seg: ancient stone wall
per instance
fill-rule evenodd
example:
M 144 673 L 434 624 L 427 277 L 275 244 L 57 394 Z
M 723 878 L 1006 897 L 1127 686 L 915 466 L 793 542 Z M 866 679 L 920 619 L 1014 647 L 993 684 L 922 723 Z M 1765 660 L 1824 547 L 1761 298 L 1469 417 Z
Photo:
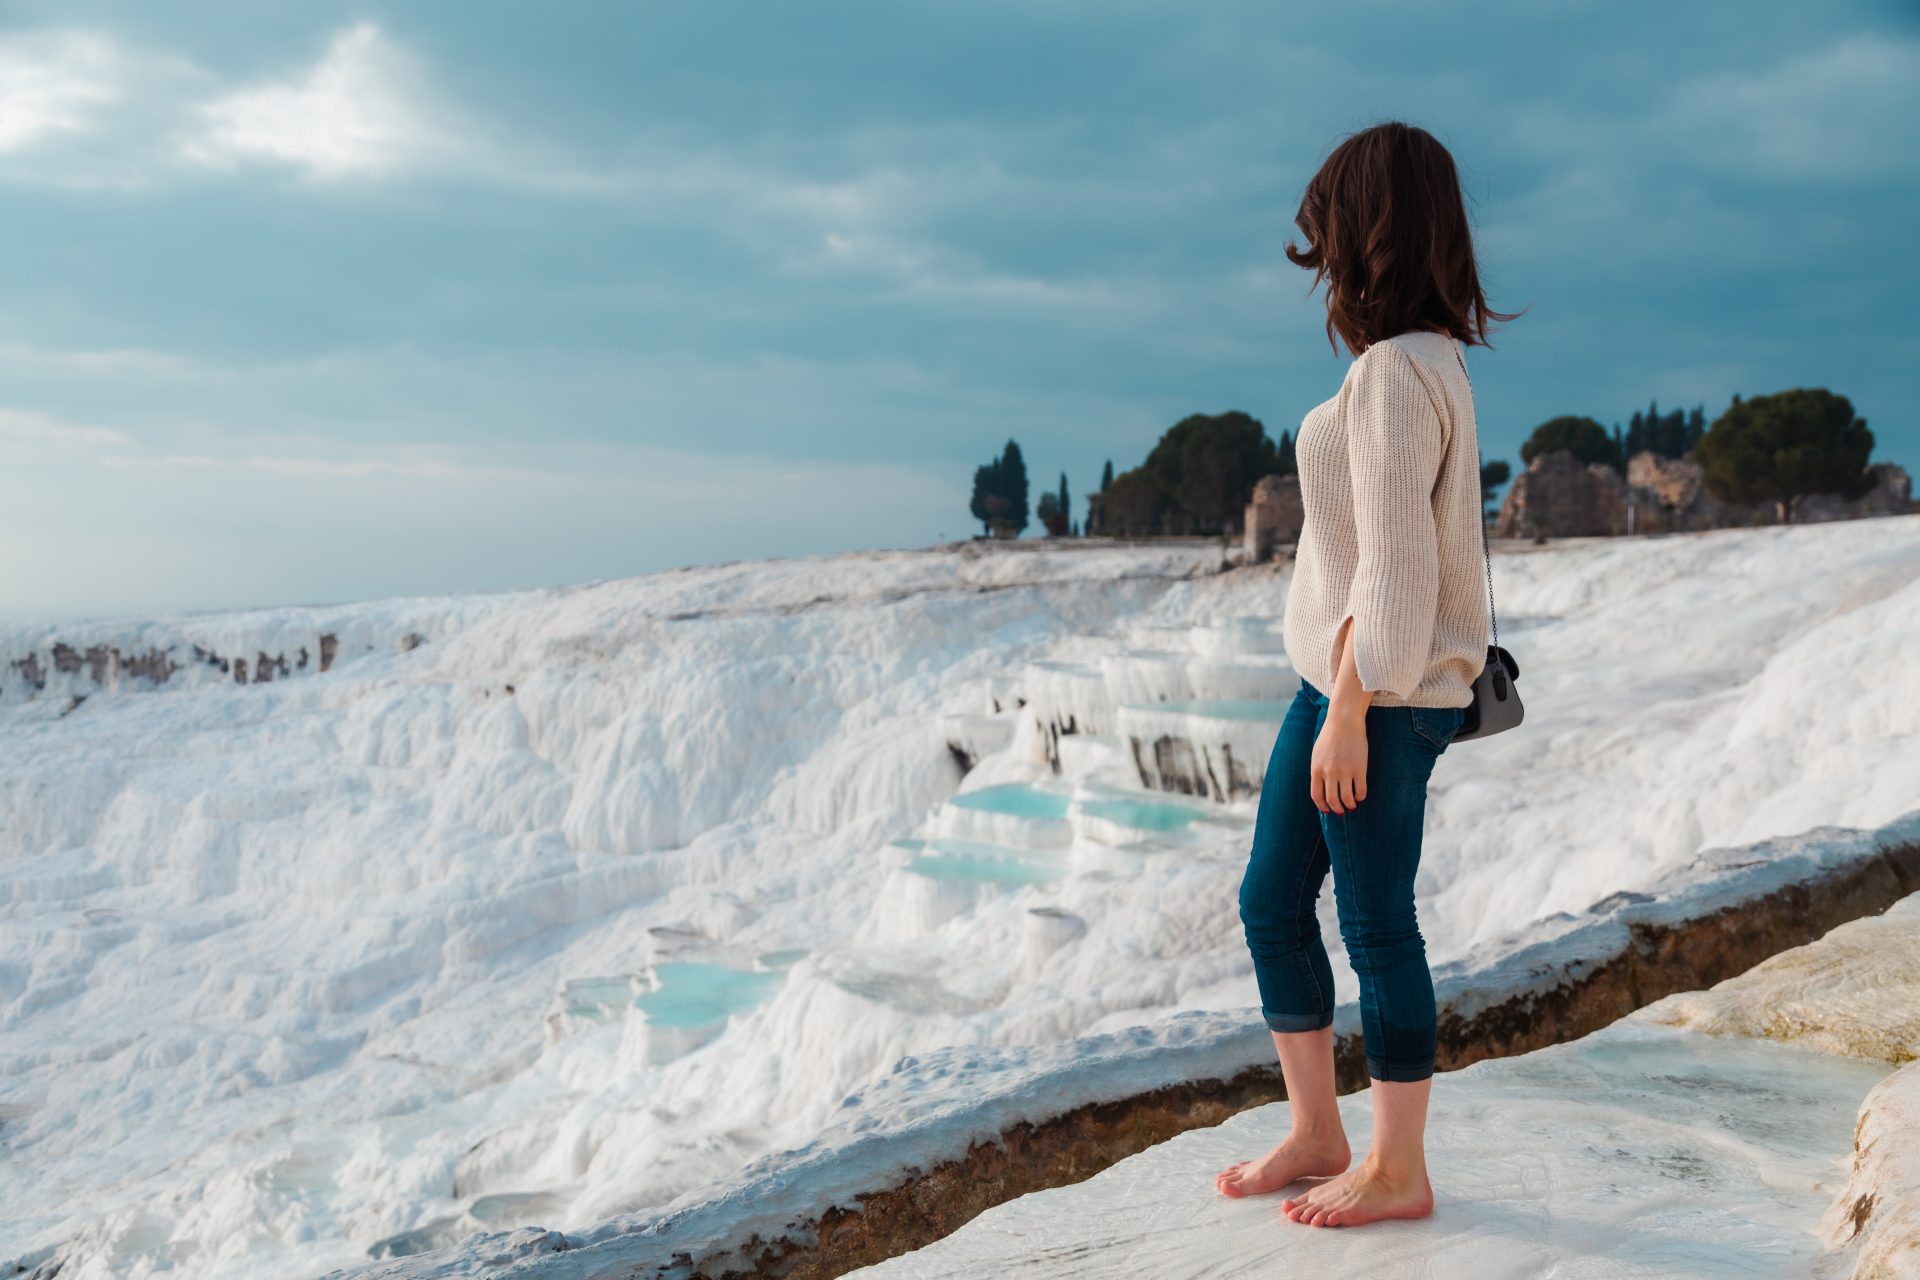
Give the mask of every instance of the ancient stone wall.
M 1873 488 L 1860 498 L 1848 501 L 1824 494 L 1807 495 L 1796 504 L 1791 517 L 1795 523 L 1811 523 L 1876 516 L 1906 514 L 1913 510 L 1911 477 L 1903 468 L 1891 462 L 1880 462 L 1868 467 L 1876 479 Z
M 1526 471 L 1515 478 L 1503 501 L 1495 527 L 1495 536 L 1531 538 L 1658 533 L 1773 524 L 1778 521 L 1773 503 L 1737 504 L 1720 501 L 1706 490 L 1703 467 L 1690 456 L 1670 458 L 1645 450 L 1630 457 L 1625 477 L 1604 463 L 1583 464 L 1569 451 L 1557 450 L 1537 455 Z M 1860 499 L 1844 500 L 1833 495 L 1811 494 L 1798 501 L 1791 516 L 1795 524 L 1908 513 L 1913 508 L 1909 474 L 1894 462 L 1873 463 L 1874 487 Z
M 1252 564 L 1267 560 L 1276 546 L 1297 543 L 1304 519 L 1298 475 L 1268 475 L 1257 482 L 1244 519 L 1245 563 Z
M 1556 537 L 1624 534 L 1627 530 L 1626 481 L 1610 465 L 1582 463 L 1570 450 L 1555 450 L 1536 455 L 1528 469 L 1513 480 L 1503 501 L 1495 526 L 1496 537 Z

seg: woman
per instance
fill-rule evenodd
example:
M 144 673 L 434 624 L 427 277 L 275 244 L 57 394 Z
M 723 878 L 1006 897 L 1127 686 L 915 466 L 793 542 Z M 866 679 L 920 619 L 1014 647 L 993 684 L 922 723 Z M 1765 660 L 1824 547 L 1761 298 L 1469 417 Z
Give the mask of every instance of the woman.
M 1413 905 L 1428 777 L 1463 718 L 1488 646 L 1480 474 L 1472 393 L 1458 343 L 1485 342 L 1487 319 L 1514 319 L 1486 307 L 1455 166 L 1447 150 L 1423 129 L 1390 121 L 1344 139 L 1308 185 L 1296 217 L 1308 248 L 1286 245 L 1287 258 L 1325 280 L 1329 342 L 1337 331 L 1354 357 L 1337 394 L 1307 414 L 1296 439 L 1304 518 L 1285 609 L 1284 644 L 1301 682 L 1270 755 L 1239 904 L 1262 1006 L 1280 1058 L 1293 1120 L 1291 1132 L 1273 1151 L 1220 1172 L 1216 1188 L 1237 1197 L 1277 1189 L 1304 1177 L 1336 1175 L 1281 1203 L 1291 1219 L 1324 1227 L 1430 1214 L 1434 1202 L 1424 1160 L 1423 1134 L 1436 1047 L 1434 993 Z M 1362 1032 L 1373 1101 L 1373 1141 L 1365 1160 L 1353 1166 L 1336 1102 L 1332 1030 L 1333 978 L 1314 907 L 1331 868 L 1341 934 L 1359 982 Z

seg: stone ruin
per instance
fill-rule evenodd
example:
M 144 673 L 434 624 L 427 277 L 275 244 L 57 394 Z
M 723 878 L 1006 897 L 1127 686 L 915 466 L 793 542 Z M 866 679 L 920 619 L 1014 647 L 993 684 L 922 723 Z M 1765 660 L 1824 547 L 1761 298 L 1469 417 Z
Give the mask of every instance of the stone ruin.
M 1264 476 L 1256 484 L 1244 518 L 1245 563 L 1254 564 L 1268 559 L 1277 545 L 1297 543 L 1304 520 L 1298 474 Z
M 1514 479 L 1500 508 L 1494 531 L 1496 536 L 1523 538 L 1620 535 L 1777 524 L 1773 503 L 1734 504 L 1715 499 L 1705 488 L 1703 467 L 1690 456 L 1670 458 L 1645 450 L 1630 457 L 1625 477 L 1609 465 L 1582 462 L 1568 450 L 1554 450 L 1536 456 L 1527 470 Z M 1794 507 L 1793 523 L 1808 523 L 1905 513 L 1913 509 L 1909 474 L 1895 463 L 1881 462 L 1868 467 L 1876 483 L 1862 498 L 1847 500 L 1824 494 L 1807 495 Z
M 1498 515 L 1494 532 L 1501 537 L 1608 535 L 1626 533 L 1626 482 L 1612 467 L 1599 463 L 1583 463 L 1569 450 L 1555 450 L 1536 455 L 1528 469 L 1513 479 Z
M 1795 523 L 1809 523 L 1874 516 L 1906 514 L 1913 510 L 1911 477 L 1904 469 L 1890 462 L 1873 463 L 1867 470 L 1875 475 L 1875 486 L 1860 498 L 1850 501 L 1826 494 L 1810 494 L 1801 499 L 1792 512 Z

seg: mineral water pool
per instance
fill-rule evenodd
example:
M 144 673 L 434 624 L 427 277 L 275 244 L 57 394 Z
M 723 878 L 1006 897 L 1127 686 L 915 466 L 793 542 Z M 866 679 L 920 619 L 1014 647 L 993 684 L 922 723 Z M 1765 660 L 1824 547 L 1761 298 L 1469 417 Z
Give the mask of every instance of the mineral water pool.
M 1191 806 L 1157 800 L 1124 798 L 1107 798 L 1084 801 L 1080 807 L 1083 814 L 1139 830 L 1158 832 L 1176 831 L 1208 817 L 1207 812 Z
M 1126 704 L 1124 709 L 1139 712 L 1161 712 L 1217 719 L 1258 722 L 1264 721 L 1278 723 L 1283 719 L 1291 700 L 1265 699 L 1181 699 L 1149 704 Z
M 904 865 L 904 871 L 931 879 L 1019 884 L 1033 884 L 1060 879 L 1066 871 L 1060 862 L 1028 851 L 983 842 L 957 839 L 943 839 L 931 842 L 912 842 L 919 849 Z
M 645 990 L 645 980 L 624 975 L 602 979 L 575 979 L 564 986 L 563 997 L 568 1015 L 601 1023 L 622 1017 L 631 1009 L 641 1009 L 649 1022 L 662 1027 L 707 1027 L 764 1001 L 787 976 L 783 970 L 734 969 L 701 961 L 675 961 L 652 966 L 656 990 Z
M 1067 794 L 1022 783 L 1009 783 L 990 786 L 952 796 L 948 802 L 958 807 L 1034 819 L 1064 819 L 1068 813 L 1072 798 Z
M 633 997 L 632 1004 L 643 1012 L 648 1023 L 665 1027 L 702 1027 L 720 1022 L 730 1015 L 751 1009 L 774 991 L 786 978 L 783 969 L 770 972 L 741 970 L 704 962 L 674 962 L 655 965 L 652 971 L 658 988 Z

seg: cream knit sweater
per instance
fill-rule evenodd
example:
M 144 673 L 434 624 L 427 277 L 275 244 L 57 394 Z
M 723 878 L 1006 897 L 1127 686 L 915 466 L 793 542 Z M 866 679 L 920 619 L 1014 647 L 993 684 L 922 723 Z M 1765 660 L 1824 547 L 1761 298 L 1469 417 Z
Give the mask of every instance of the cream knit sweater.
M 1465 707 L 1486 660 L 1489 637 L 1486 572 L 1482 557 L 1482 509 L 1476 424 L 1470 386 L 1454 337 L 1427 331 L 1409 331 L 1373 344 L 1352 362 L 1337 394 L 1305 415 L 1296 442 L 1304 518 L 1285 607 L 1283 641 L 1295 671 L 1324 694 L 1333 691 L 1333 640 L 1349 614 L 1359 680 L 1377 706 Z

